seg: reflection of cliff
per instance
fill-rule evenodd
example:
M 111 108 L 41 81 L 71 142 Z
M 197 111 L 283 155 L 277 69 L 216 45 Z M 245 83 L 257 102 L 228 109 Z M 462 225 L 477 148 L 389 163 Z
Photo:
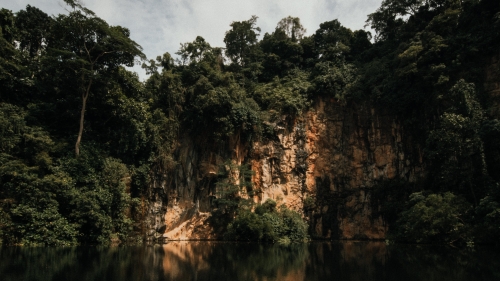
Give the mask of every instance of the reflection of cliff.
M 161 256 L 163 273 L 167 280 L 291 280 L 305 280 L 305 262 L 308 257 L 307 245 L 298 245 L 291 247 L 282 247 L 275 245 L 218 243 L 212 242 L 170 242 L 162 246 L 163 252 Z
M 17 247 L 3 247 L 0 251 L 0 272 L 1 280 L 104 280 L 137 281 L 147 280 L 156 281 L 179 280 L 263 280 L 317 281 L 328 280 L 356 280 L 413 281 L 424 280 L 433 281 L 498 280 L 500 265 L 500 253 L 492 248 L 459 249 L 445 246 L 429 245 L 387 245 L 383 242 L 317 242 L 306 244 L 295 244 L 285 247 L 277 245 L 250 243 L 188 242 L 173 242 L 163 245 L 132 247 L 79 247 L 75 248 Z
M 190 278 L 198 272 L 209 269 L 209 265 L 206 260 L 209 256 L 211 252 L 210 244 L 205 244 L 201 246 L 195 242 L 191 243 L 175 242 L 173 243 L 169 243 L 162 246 L 164 252 L 163 261 L 163 266 L 164 274 L 169 277 L 169 280 L 189 280 L 191 279 L 196 280 L 196 278 Z
M 177 167 L 175 171 L 162 177 L 155 183 L 157 203 L 150 213 L 156 212 L 151 221 L 151 233 L 173 239 L 201 239 L 214 238 L 212 231 L 206 223 L 215 189 L 217 167 L 227 158 L 238 164 L 249 163 L 254 173 L 253 179 L 256 202 L 263 202 L 269 198 L 285 204 L 290 208 L 302 212 L 310 224 L 313 237 L 321 238 L 360 239 L 384 239 L 387 227 L 381 216 L 377 214 L 378 206 L 371 203 L 372 187 L 381 181 L 398 178 L 410 181 L 416 180 L 422 174 L 422 161 L 419 148 L 411 146 L 411 140 L 407 138 L 401 125 L 395 118 L 369 107 L 357 106 L 344 106 L 334 101 L 318 100 L 313 108 L 291 122 L 287 118 L 268 124 L 274 131 L 275 137 L 246 145 L 235 136 L 223 147 L 212 147 L 194 144 L 190 139 L 183 139 L 176 155 Z

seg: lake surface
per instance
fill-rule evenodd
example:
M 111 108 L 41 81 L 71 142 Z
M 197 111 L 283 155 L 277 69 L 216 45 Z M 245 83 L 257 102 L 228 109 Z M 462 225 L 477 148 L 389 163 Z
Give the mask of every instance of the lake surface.
M 382 242 L 314 242 L 306 244 L 285 246 L 251 243 L 197 242 L 173 242 L 163 245 L 148 246 L 51 248 L 7 247 L 0 248 L 0 281 L 26 280 L 104 280 L 108 281 L 145 280 L 304 280 L 398 280 L 410 281 L 415 280 L 438 281 L 451 280 L 455 281 L 468 280 L 500 280 L 500 255 L 498 250 L 490 247 L 476 247 L 472 249 L 457 249 L 446 246 L 424 245 L 387 245 Z

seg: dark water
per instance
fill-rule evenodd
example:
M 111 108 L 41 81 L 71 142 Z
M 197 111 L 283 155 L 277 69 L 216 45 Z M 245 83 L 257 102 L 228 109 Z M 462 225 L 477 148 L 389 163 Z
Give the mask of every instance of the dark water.
M 164 245 L 132 247 L 122 247 L 100 248 L 96 247 L 54 248 L 0 247 L 0 281 L 21 280 L 99 280 L 114 281 L 137 280 L 337 280 L 401 280 L 405 281 L 420 280 L 451 280 L 455 281 L 468 280 L 500 280 L 500 255 L 497 248 L 456 249 L 444 246 L 414 245 L 387 245 L 382 242 L 315 242 L 307 244 L 286 246 L 246 243 L 197 242 L 175 242 Z

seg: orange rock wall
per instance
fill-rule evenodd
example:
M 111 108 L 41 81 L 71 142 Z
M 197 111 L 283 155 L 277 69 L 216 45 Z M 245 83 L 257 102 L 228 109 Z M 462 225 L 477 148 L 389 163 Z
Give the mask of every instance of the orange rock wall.
M 293 128 L 288 130 L 283 126 L 277 131 L 277 140 L 255 143 L 250 156 L 255 174 L 255 187 L 260 193 L 258 200 L 262 202 L 269 198 L 285 204 L 290 208 L 303 213 L 311 226 L 313 238 L 350 239 L 384 239 L 388 228 L 381 216 L 377 214 L 377 207 L 371 201 L 372 187 L 381 181 L 399 178 L 414 182 L 422 173 L 422 159 L 418 152 L 405 137 L 401 126 L 392 116 L 385 116 L 372 108 L 354 107 L 343 106 L 333 101 L 318 100 L 314 108 L 294 121 Z M 305 210 L 303 202 L 308 199 L 313 205 L 312 209 Z
M 275 133 L 274 138 L 246 145 L 237 137 L 230 138 L 225 147 L 212 147 L 196 145 L 189 139 L 182 140 L 175 156 L 177 165 L 174 171 L 158 176 L 154 184 L 153 194 L 156 201 L 152 203 L 149 238 L 176 240 L 216 238 L 207 221 L 210 215 L 211 201 L 215 196 L 215 188 L 217 167 L 230 158 L 236 164 L 249 164 L 254 173 L 253 177 L 254 201 L 259 204 L 270 198 L 303 214 L 310 225 L 312 238 L 331 239 L 385 239 L 387 226 L 378 212 L 378 206 L 371 201 L 373 187 L 381 181 L 399 178 L 414 181 L 422 174 L 421 161 L 418 148 L 411 146 L 411 140 L 405 137 L 403 128 L 396 119 L 372 108 L 359 106 L 345 106 L 332 100 L 317 100 L 312 109 L 292 121 L 286 117 L 271 124 Z M 308 209 L 303 208 L 305 199 L 309 204 Z

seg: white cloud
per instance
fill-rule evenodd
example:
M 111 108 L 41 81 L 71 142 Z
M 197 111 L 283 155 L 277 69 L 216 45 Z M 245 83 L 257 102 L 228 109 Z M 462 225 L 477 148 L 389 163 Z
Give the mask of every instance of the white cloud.
M 153 58 L 166 52 L 173 54 L 179 49 L 179 43 L 189 42 L 194 40 L 198 35 L 203 37 L 213 46 L 224 46 L 223 39 L 226 31 L 230 29 L 230 22 L 247 20 L 253 15 L 258 16 L 257 26 L 261 27 L 262 35 L 266 32 L 272 32 L 279 20 L 289 15 L 300 18 L 302 23 L 307 30 L 308 35 L 313 34 L 322 22 L 338 19 L 343 25 L 354 30 L 363 28 L 368 14 L 373 12 L 379 7 L 382 0 L 251 0 L 156 0 L 81 0 L 84 5 L 112 25 L 120 25 L 130 29 L 132 39 L 141 45 L 148 58 Z M 66 6 L 62 0 L 0 0 L 8 2 L 0 5 L 16 12 L 29 4 L 38 8 L 49 14 L 54 14 L 64 13 Z M 141 72 L 139 67 L 133 69 Z

